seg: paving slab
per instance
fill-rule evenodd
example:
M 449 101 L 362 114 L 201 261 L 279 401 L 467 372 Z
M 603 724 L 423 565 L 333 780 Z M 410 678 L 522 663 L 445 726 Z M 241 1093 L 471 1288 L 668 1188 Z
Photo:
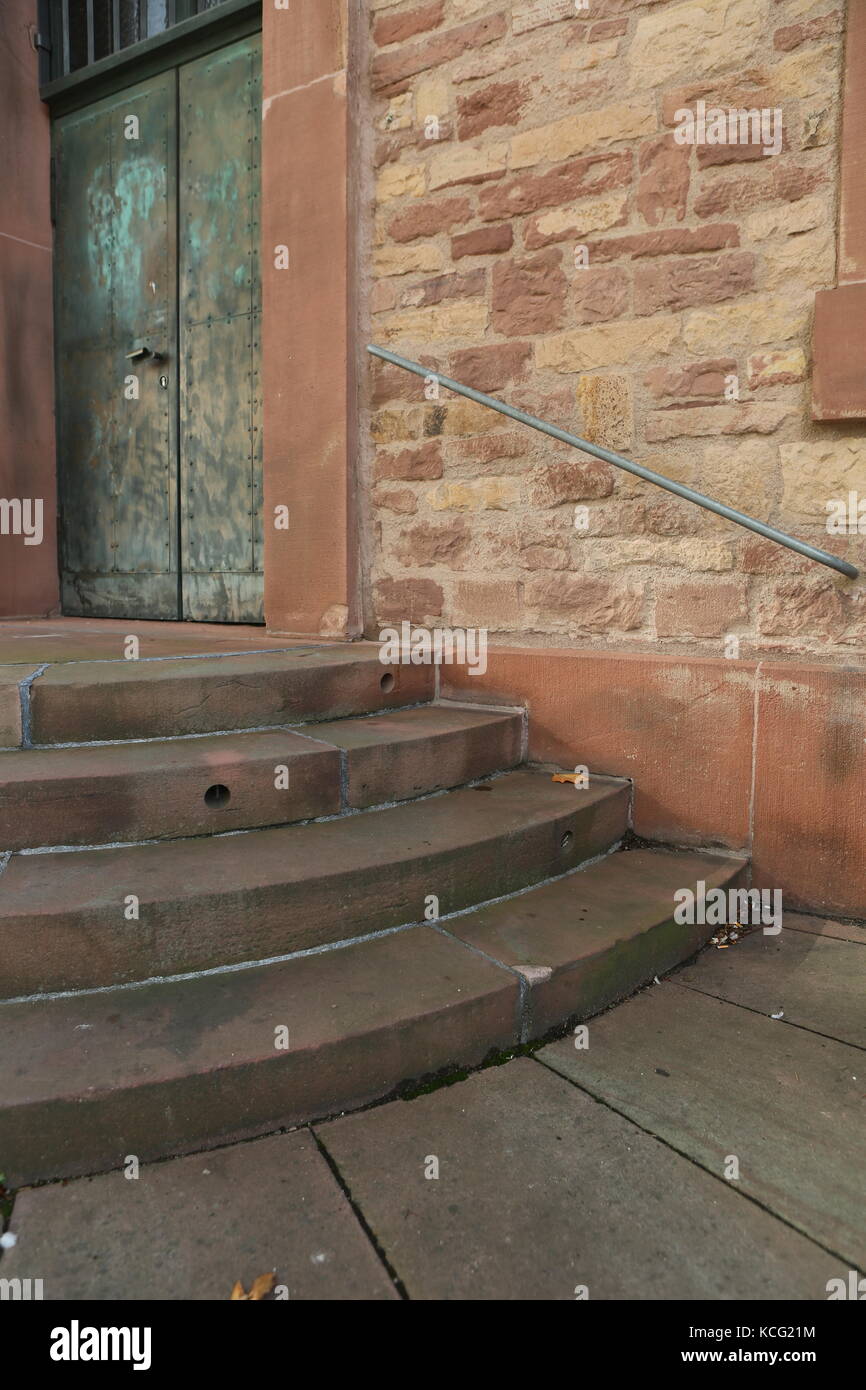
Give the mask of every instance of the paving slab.
M 677 974 L 677 982 L 754 1010 L 766 1016 L 782 1012 L 786 1021 L 860 1047 L 866 1047 L 866 954 L 857 943 L 784 928 L 776 937 L 757 931 L 726 950 L 711 950 Z
M 571 1300 L 584 1285 L 590 1299 L 826 1299 L 826 1280 L 846 1274 L 839 1261 L 726 1185 L 535 1061 L 521 1058 L 430 1094 L 317 1126 L 317 1131 L 385 1256 L 412 1298 L 439 1300 Z M 437 1158 L 439 1178 L 424 1177 Z
M 740 1177 L 730 1184 L 860 1268 L 866 1268 L 866 1209 L 862 1169 L 866 1138 L 863 1098 L 866 1087 L 866 1060 L 856 1048 L 778 1022 L 673 983 L 662 983 L 589 1024 L 588 1047 L 577 1049 L 570 1037 L 539 1051 L 539 1059 L 721 1177 L 730 1155 L 738 1159 Z
M 237 1280 L 248 1293 L 254 1278 L 272 1271 L 290 1300 L 389 1300 L 399 1295 L 308 1130 L 151 1165 L 141 1165 L 138 1178 L 128 1178 L 122 1172 L 21 1191 L 16 1198 L 10 1229 L 19 1240 L 0 1260 L 2 1278 L 42 1279 L 45 1300 L 228 1300 Z
M 837 939 L 853 941 L 866 945 L 866 923 L 832 919 L 814 916 L 809 914 L 786 912 L 783 919 L 785 929 L 798 930 Z

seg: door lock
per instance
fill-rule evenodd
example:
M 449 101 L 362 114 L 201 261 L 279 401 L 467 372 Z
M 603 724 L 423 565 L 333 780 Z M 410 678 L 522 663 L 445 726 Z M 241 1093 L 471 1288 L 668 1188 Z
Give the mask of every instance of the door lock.
M 155 362 L 163 360 L 164 354 L 152 350 L 146 346 L 141 346 L 125 354 L 128 360 L 137 362 L 149 359 Z

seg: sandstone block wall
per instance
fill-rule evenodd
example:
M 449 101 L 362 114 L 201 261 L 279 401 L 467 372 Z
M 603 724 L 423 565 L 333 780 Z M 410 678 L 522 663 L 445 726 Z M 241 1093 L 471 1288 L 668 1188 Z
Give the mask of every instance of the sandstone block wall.
M 866 492 L 866 426 L 815 424 L 810 419 L 810 338 L 815 290 L 834 285 L 845 5 L 805 0 L 590 0 L 586 9 L 566 0 L 369 0 L 368 150 L 375 174 L 363 203 L 369 217 L 367 322 L 370 339 L 561 425 L 863 565 L 865 536 L 827 534 L 827 502 Z M 439 400 L 426 399 L 423 381 L 371 363 L 364 402 L 362 488 L 368 504 L 368 627 L 396 619 L 488 627 L 505 640 L 693 649 L 717 656 L 730 633 L 740 637 L 742 653 L 808 653 L 845 661 L 866 647 L 866 589 L 652 487 L 443 391 Z M 767 157 L 758 144 L 687 145 L 674 140 L 678 110 L 707 106 L 782 110 L 782 148 Z

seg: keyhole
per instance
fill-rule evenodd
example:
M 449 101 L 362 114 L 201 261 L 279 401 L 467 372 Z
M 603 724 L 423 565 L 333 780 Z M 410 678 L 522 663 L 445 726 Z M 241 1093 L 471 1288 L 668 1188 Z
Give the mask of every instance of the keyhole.
M 207 805 L 213 809 L 218 809 L 227 805 L 230 800 L 230 792 L 228 788 L 221 784 L 215 784 L 208 788 L 204 795 L 204 800 Z

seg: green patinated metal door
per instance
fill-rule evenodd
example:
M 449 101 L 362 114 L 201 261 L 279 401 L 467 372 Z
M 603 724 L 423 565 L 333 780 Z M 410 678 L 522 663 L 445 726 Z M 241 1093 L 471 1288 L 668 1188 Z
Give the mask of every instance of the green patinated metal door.
M 259 365 L 260 285 L 258 254 L 260 83 L 260 36 L 254 36 L 170 70 L 54 123 L 57 398 L 63 607 L 66 614 L 257 623 L 262 620 L 262 481 Z

